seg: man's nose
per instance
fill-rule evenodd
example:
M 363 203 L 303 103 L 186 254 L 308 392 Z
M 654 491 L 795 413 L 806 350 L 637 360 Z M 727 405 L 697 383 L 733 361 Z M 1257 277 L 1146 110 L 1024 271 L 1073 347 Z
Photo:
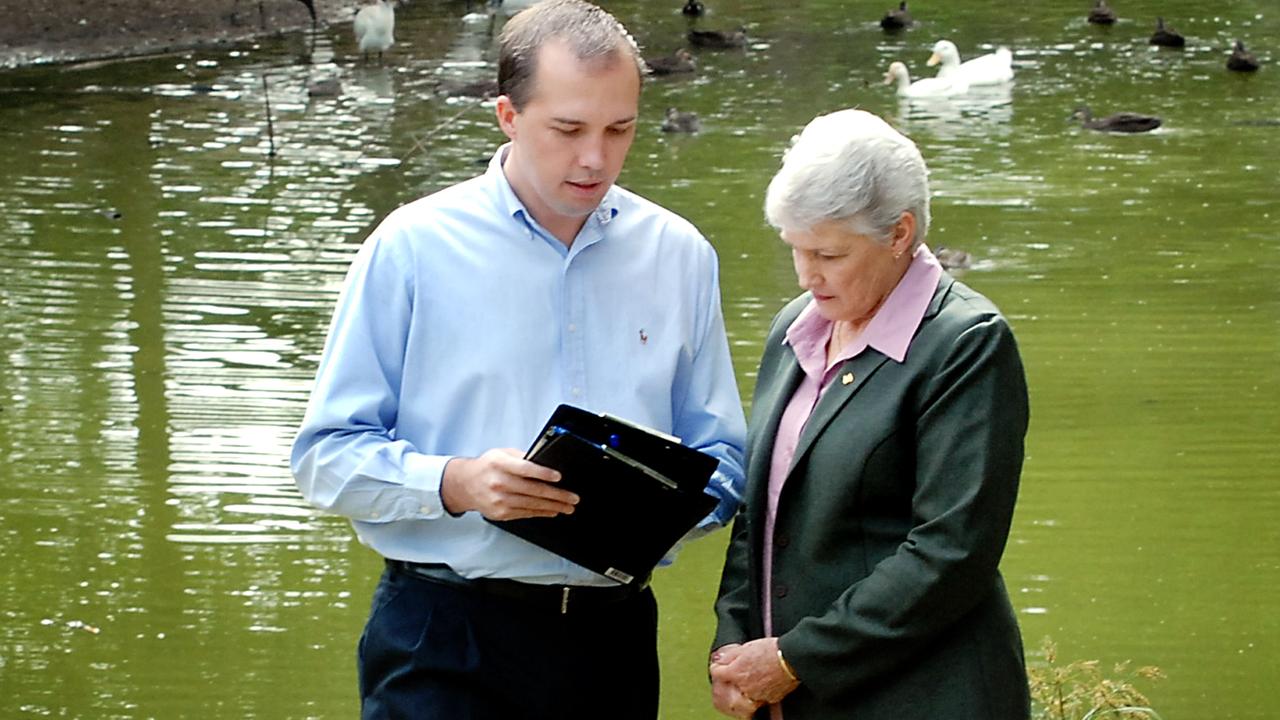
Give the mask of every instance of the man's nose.
M 597 170 L 604 168 L 605 144 L 603 136 L 594 136 L 584 140 L 579 149 L 578 160 L 581 167 Z

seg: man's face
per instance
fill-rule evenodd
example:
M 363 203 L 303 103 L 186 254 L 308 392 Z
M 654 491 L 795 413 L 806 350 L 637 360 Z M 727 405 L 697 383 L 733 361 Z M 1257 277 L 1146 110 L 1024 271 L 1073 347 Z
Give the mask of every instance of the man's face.
M 499 97 L 497 111 L 500 126 L 513 143 L 504 164 L 504 172 L 518 196 L 540 224 L 568 244 L 620 174 L 635 134 L 640 85 L 637 69 L 623 50 L 607 60 L 579 61 L 563 40 L 552 40 L 539 49 L 531 96 L 522 111 L 517 111 L 506 96 Z

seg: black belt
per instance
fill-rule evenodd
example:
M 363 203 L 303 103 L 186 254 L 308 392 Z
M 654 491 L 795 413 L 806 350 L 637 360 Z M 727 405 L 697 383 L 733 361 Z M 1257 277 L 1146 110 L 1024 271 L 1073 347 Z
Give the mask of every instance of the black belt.
M 550 585 L 521 582 L 509 579 L 489 578 L 468 579 L 458 574 L 448 566 L 440 564 L 426 564 L 387 559 L 386 565 L 394 571 L 436 583 L 479 593 L 516 599 L 530 606 L 556 610 L 561 614 L 567 614 L 571 608 L 598 607 L 634 598 L 646 590 L 648 582 L 611 586 Z

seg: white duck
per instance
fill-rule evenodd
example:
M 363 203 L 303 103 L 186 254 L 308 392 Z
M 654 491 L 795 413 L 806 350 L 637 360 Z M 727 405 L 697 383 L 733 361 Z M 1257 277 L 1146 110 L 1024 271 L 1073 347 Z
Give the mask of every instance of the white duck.
M 359 9 L 355 16 L 353 24 L 355 36 L 359 49 L 364 55 L 366 60 L 370 52 L 377 52 L 381 63 L 383 53 L 394 44 L 394 4 L 386 0 L 375 0 Z
M 896 83 L 898 96 L 912 98 L 941 97 L 962 94 L 968 91 L 968 84 L 961 78 L 945 78 L 939 77 L 922 79 L 915 82 L 911 82 L 908 70 L 903 63 L 895 61 L 889 67 L 884 79 L 884 84 L 888 85 Z
M 941 64 L 937 78 L 962 78 L 969 86 L 996 85 L 1013 81 L 1012 53 L 1007 47 L 1000 47 L 995 52 L 962 62 L 956 45 L 948 40 L 940 40 L 933 47 L 932 54 L 927 63 L 930 66 Z

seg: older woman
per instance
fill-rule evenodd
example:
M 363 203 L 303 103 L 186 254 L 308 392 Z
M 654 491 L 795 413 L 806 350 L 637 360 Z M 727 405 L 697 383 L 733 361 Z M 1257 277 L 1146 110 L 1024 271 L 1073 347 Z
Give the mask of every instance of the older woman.
M 929 195 L 925 162 L 912 142 L 870 113 L 846 110 L 815 118 L 794 142 L 767 191 L 766 216 L 790 248 L 802 293 L 773 319 L 759 371 L 749 435 L 747 501 L 735 524 L 716 605 L 718 622 L 710 666 L 715 707 L 729 716 L 800 719 L 1012 719 L 1029 717 L 1029 700 L 1020 635 L 998 565 L 1009 532 L 1023 457 L 1028 408 L 1023 368 L 1009 324 L 989 300 L 945 273 L 924 243 L 929 221 Z

